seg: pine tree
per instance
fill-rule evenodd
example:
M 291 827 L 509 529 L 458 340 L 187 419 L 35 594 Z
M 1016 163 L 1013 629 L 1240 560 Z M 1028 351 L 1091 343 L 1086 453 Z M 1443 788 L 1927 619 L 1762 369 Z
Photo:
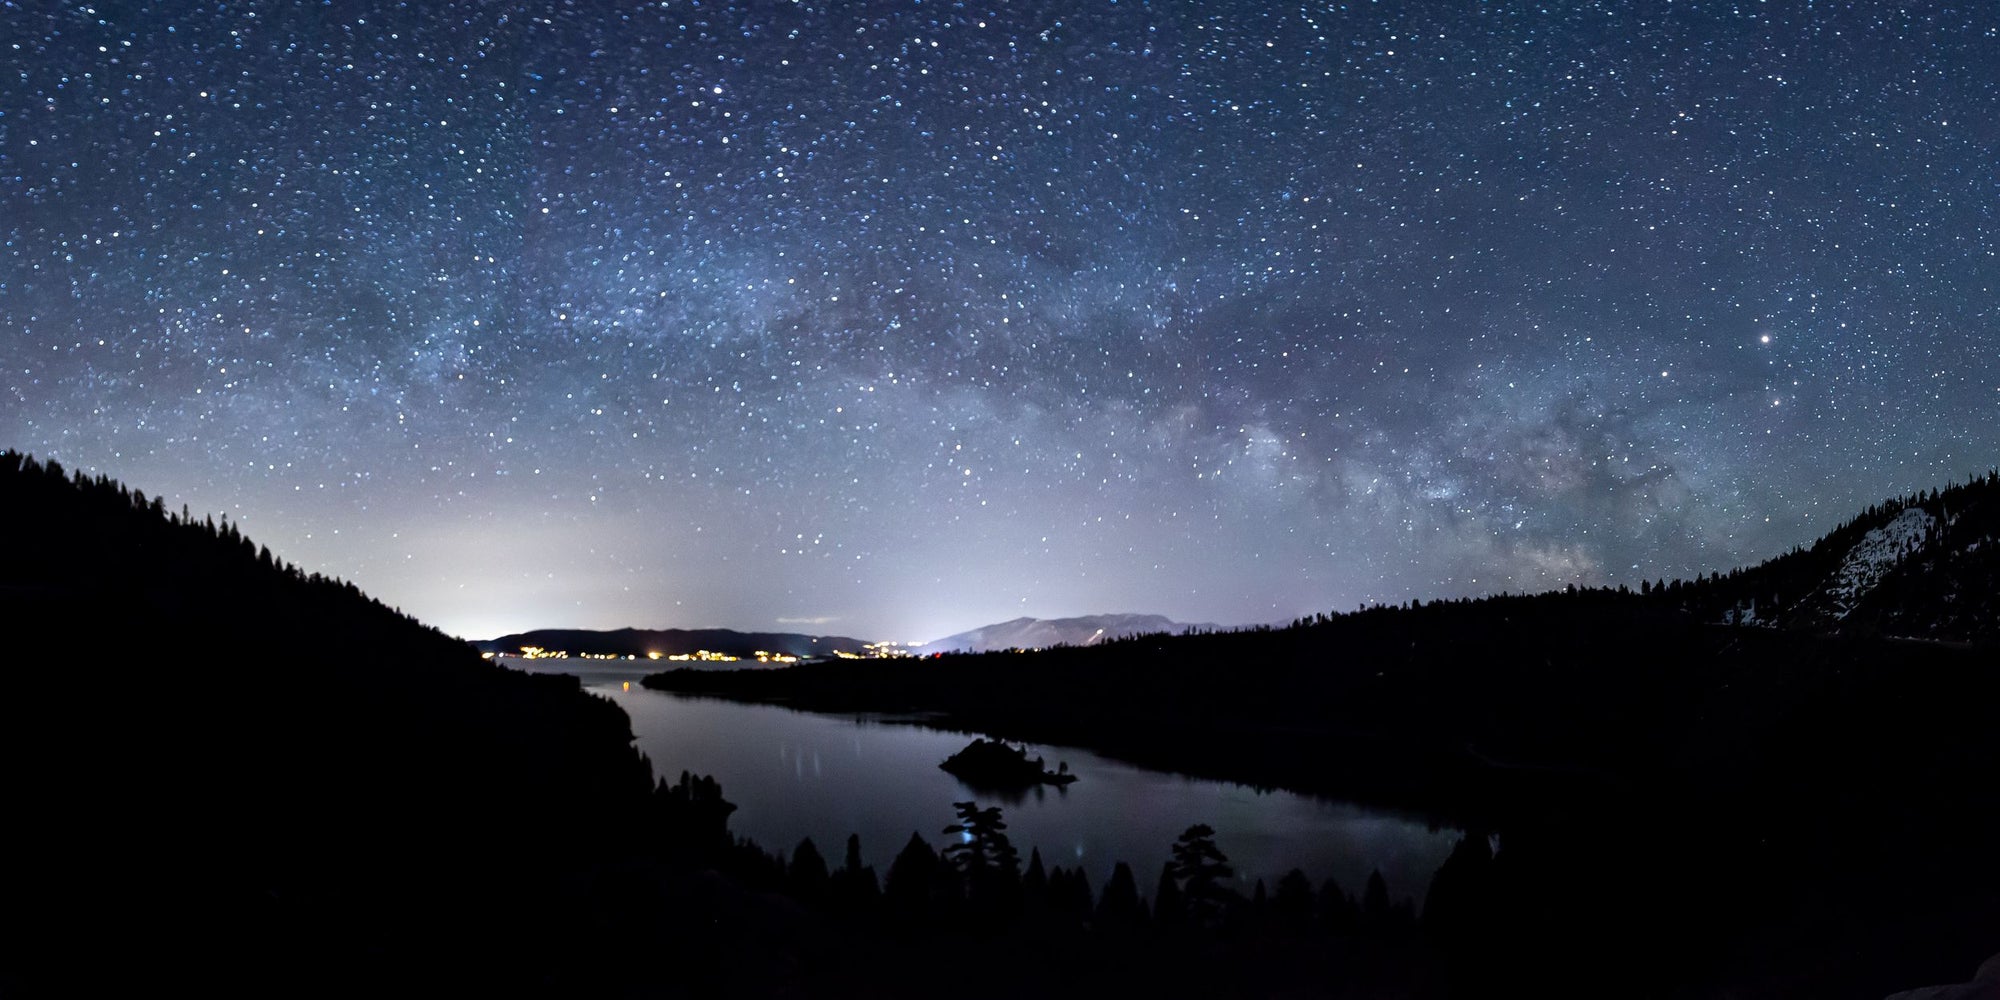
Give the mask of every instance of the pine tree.
M 883 894 L 884 904 L 891 918 L 906 924 L 915 925 L 927 921 L 936 909 L 935 902 L 944 894 L 939 884 L 940 864 L 937 853 L 914 831 L 909 841 L 892 862 L 884 881 Z
M 1173 862 L 1165 862 L 1156 887 L 1153 906 L 1155 922 L 1161 928 L 1182 926 L 1186 919 L 1186 904 L 1175 877 Z
M 829 887 L 831 899 L 837 908 L 850 913 L 871 913 L 880 899 L 881 891 L 875 870 L 863 864 L 858 835 L 849 834 L 842 867 L 831 873 Z
M 826 902 L 829 894 L 830 875 L 823 857 L 809 837 L 802 840 L 797 846 L 787 870 L 787 893 L 808 906 L 821 906 Z
M 1049 895 L 1050 878 L 1045 868 L 1038 848 L 1033 848 L 1031 854 L 1027 869 L 1022 879 L 1022 892 L 1024 905 L 1030 913 L 1038 912 L 1046 906 Z
M 1382 926 L 1388 922 L 1391 908 L 1385 880 L 1378 869 L 1372 871 L 1365 888 L 1361 907 L 1363 919 L 1372 926 Z
M 1351 931 L 1356 925 L 1358 912 L 1353 899 L 1333 879 L 1328 879 L 1321 884 L 1317 902 L 1320 919 L 1331 928 L 1340 932 Z
M 1287 872 L 1277 883 L 1273 903 L 1277 917 L 1287 926 L 1296 929 L 1308 924 L 1312 916 L 1314 896 L 1310 881 L 1301 869 L 1295 868 Z
M 1474 832 L 1462 837 L 1434 876 L 1425 898 L 1422 920 L 1425 929 L 1441 943 L 1454 948 L 1466 945 L 1486 921 L 1485 915 L 1489 897 L 1494 858 L 1486 833 Z
M 1087 875 L 1080 865 L 1072 871 L 1065 895 L 1057 903 L 1065 913 L 1080 921 L 1086 921 L 1091 917 L 1094 907 L 1094 896 Z
M 959 820 L 943 831 L 957 838 L 941 852 L 942 861 L 956 872 L 965 887 L 968 900 L 983 918 L 992 919 L 1008 917 L 1017 912 L 1020 904 L 1020 858 L 1004 832 L 1006 825 L 997 806 L 981 809 L 972 801 L 954 803 Z
M 1146 915 L 1144 905 L 1139 896 L 1134 875 L 1129 865 L 1121 861 L 1116 864 L 1096 909 L 1096 921 L 1102 927 L 1133 927 L 1144 922 Z
M 1219 919 L 1224 910 L 1238 895 L 1222 881 L 1234 875 L 1226 857 L 1213 842 L 1213 828 L 1203 824 L 1188 827 L 1173 846 L 1169 871 L 1180 883 L 1180 888 L 1190 918 L 1200 923 L 1211 923 Z

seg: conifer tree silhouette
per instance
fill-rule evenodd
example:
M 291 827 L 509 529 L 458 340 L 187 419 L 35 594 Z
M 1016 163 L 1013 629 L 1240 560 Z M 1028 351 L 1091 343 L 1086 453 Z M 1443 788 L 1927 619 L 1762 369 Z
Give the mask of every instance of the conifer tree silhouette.
M 1179 883 L 1189 917 L 1198 923 L 1214 923 L 1238 894 L 1222 881 L 1232 876 L 1233 871 L 1226 857 L 1214 843 L 1214 830 L 1205 824 L 1196 824 L 1186 829 L 1172 847 L 1172 859 L 1167 870 Z
M 1004 833 L 1006 826 L 998 806 L 979 808 L 973 800 L 953 803 L 959 818 L 942 832 L 957 838 L 940 852 L 943 862 L 956 871 L 964 885 L 968 900 L 983 917 L 1007 916 L 1019 908 L 1021 885 L 1019 855 Z

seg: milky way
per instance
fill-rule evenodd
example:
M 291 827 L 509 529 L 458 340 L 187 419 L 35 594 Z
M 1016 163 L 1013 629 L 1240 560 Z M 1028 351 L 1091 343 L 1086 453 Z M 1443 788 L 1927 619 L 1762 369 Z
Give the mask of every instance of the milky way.
M 257 540 L 462 635 L 553 625 L 780 627 L 914 641 L 1004 617 L 1130 610 L 1230 624 L 1377 602 L 1685 576 L 1765 558 L 1812 538 L 1872 501 L 2000 464 L 2000 12 L 1868 4 L 1578 4 L 876 3 L 28 3 L 5 2 L 0 82 L 0 444 L 114 475 L 198 511 L 225 511 Z

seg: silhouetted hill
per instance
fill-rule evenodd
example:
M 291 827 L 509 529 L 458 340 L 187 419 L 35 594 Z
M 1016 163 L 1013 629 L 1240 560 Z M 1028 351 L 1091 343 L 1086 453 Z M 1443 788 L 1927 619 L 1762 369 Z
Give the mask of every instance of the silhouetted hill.
M 2000 473 L 1990 473 L 1962 484 L 1878 503 L 1811 544 L 1758 565 L 1691 581 L 1655 584 L 1642 589 L 1657 599 L 1708 621 L 1854 635 L 1879 634 L 1947 641 L 2000 640 Z
M 581 690 L 574 678 L 517 673 L 486 662 L 472 648 L 366 597 L 354 585 L 290 567 L 228 523 L 165 510 L 160 501 L 104 478 L 83 478 L 10 452 L 0 456 L 0 594 L 9 654 L 0 681 L 0 786 L 6 789 L 9 838 L 1 897 L 0 992 L 95 994 L 122 968 L 156 982 L 244 983 L 277 969 L 299 978 L 271 988 L 286 994 L 339 982 L 366 986 L 414 969 L 444 970 L 520 930 L 497 923 L 555 888 L 579 859 L 640 818 L 653 783 L 620 709 Z M 448 975 L 462 987 L 506 972 L 469 963 Z
M 740 632 L 728 629 L 681 629 L 649 630 L 625 628 L 616 630 L 540 629 L 473 643 L 481 651 L 509 655 L 519 654 L 527 647 L 572 653 L 639 657 L 685 655 L 703 651 L 747 658 L 760 651 L 806 658 L 833 656 L 837 653 L 864 654 L 869 643 L 842 636 L 816 636 L 793 633 Z
M 1106 614 L 1053 619 L 1023 617 L 984 626 L 928 642 L 911 650 L 916 655 L 924 656 L 942 652 L 981 652 L 1047 648 L 1061 645 L 1087 646 L 1109 639 L 1146 634 L 1175 634 L 1192 629 L 1213 629 L 1208 625 L 1185 625 L 1159 615 L 1145 614 Z

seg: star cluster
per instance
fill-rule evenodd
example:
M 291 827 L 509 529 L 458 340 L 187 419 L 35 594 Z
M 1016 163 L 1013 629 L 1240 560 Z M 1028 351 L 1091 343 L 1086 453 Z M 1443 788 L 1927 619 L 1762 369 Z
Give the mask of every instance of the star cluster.
M 30 3 L 0 1 L 0 441 L 236 517 L 259 541 L 464 635 L 552 625 L 782 627 L 914 640 L 1012 616 L 1141 609 L 1191 621 L 1262 622 L 1372 602 L 1692 575 L 1776 555 L 1881 497 L 1982 472 L 2000 461 L 2000 12 L 1875 4 L 1041 3 L 840 2 Z

